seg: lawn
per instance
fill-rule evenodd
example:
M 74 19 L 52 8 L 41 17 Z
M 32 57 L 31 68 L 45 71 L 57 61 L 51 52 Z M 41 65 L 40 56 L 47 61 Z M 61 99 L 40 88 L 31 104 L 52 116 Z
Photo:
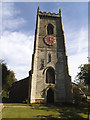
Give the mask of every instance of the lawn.
M 26 104 L 19 104 L 15 103 L 17 104 L 4 104 L 5 106 L 2 111 L 2 115 L 3 119 L 1 120 L 20 120 L 18 119 L 23 120 L 38 120 L 36 119 L 41 120 L 67 120 L 65 119 L 72 120 L 70 119 L 75 120 L 88 120 L 88 106 L 87 104 L 71 105 L 63 104 L 65 105 L 50 105 L 38 104 L 34 104 L 30 106 L 29 106 Z
M 28 106 L 28 104 L 20 103 L 4 103 L 4 106 Z

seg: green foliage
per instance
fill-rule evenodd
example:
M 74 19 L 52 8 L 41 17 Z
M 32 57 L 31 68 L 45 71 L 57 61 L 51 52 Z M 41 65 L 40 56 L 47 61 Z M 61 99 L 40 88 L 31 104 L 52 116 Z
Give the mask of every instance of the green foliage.
M 0 63 L 2 67 L 2 93 L 3 97 L 8 98 L 9 96 L 9 90 L 12 84 L 12 83 L 16 81 L 14 73 L 12 70 L 8 70 L 8 68 L 6 64 L 5 63 L 4 64 L 2 60 Z
M 83 64 L 85 65 L 81 65 L 79 66 L 80 72 L 77 74 L 75 82 L 78 84 L 79 88 L 81 88 L 81 89 L 86 95 L 90 95 L 90 64 Z
M 90 76 L 90 64 L 85 64 L 83 65 L 82 65 L 79 67 L 80 71 L 77 75 L 76 78 L 76 82 L 84 82 L 86 86 L 87 85 L 90 86 L 90 80 L 89 82 Z

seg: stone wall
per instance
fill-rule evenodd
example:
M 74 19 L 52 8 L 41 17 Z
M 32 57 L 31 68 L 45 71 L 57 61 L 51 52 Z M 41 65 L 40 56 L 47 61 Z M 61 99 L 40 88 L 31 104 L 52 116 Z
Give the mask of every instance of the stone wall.
M 28 98 L 29 90 L 29 86 L 30 80 L 28 76 L 27 78 L 25 78 L 12 84 L 12 88 L 11 86 L 10 91 L 9 98 L 10 96 L 10 102 L 23 102 L 24 101 L 25 102 Z

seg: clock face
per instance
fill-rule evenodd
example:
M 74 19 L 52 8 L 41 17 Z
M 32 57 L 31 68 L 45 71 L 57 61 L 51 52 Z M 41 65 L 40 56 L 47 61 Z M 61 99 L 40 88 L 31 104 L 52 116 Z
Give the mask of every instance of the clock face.
M 56 43 L 56 40 L 54 36 L 50 35 L 49 35 L 44 38 L 44 42 L 48 45 L 52 46 L 53 45 Z

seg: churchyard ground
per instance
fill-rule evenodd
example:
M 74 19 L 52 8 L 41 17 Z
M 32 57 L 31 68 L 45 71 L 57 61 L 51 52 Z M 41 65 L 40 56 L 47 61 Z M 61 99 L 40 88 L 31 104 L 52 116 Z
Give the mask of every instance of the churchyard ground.
M 72 105 L 74 104 L 70 105 L 66 104 L 59 105 L 61 104 L 53 105 L 47 104 L 49 105 L 41 104 L 35 104 L 29 105 L 25 104 L 13 103 L 6 103 L 8 104 L 4 104 L 4 107 L 2 111 L 2 120 L 68 120 L 66 119 L 71 120 L 88 120 L 88 104 L 86 103 L 79 104 L 77 105 Z

